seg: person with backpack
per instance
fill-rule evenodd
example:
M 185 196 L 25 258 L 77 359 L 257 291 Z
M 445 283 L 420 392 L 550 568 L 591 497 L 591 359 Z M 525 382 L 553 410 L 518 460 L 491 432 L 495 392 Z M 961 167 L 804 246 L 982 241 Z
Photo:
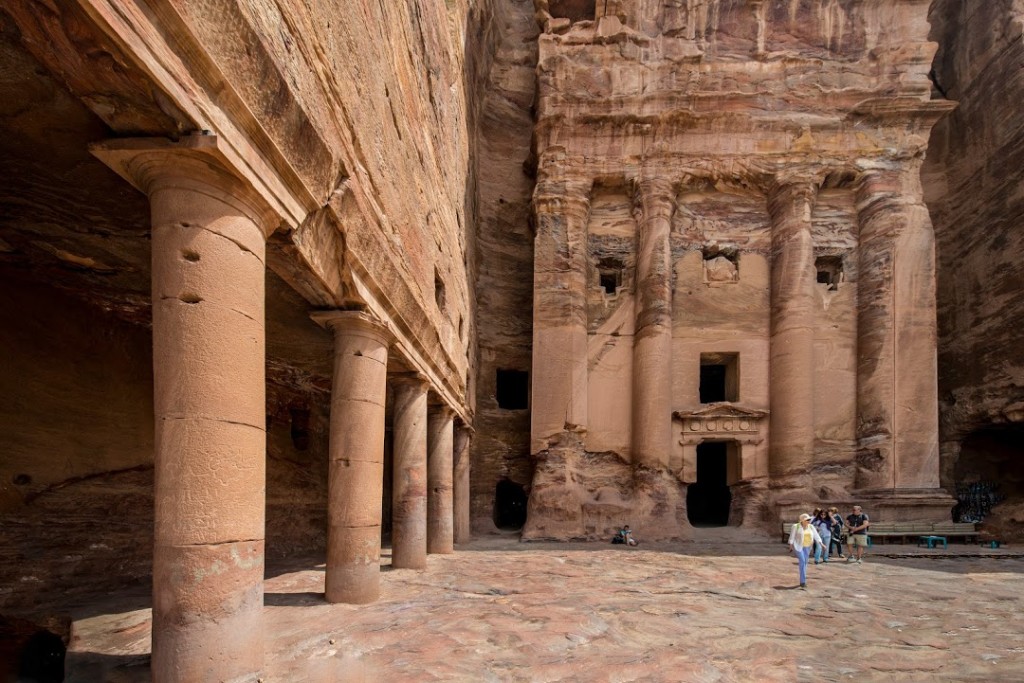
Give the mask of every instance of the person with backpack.
M 868 546 L 869 539 L 867 530 L 870 525 L 870 521 L 868 516 L 862 512 L 861 506 L 855 505 L 851 514 L 847 516 L 846 520 L 848 528 L 848 541 L 849 545 L 848 554 L 846 561 L 851 562 L 861 563 L 863 556 L 865 550 Z M 856 557 L 853 556 L 856 549 Z
M 829 555 L 833 554 L 831 549 L 835 548 L 836 554 L 839 558 L 844 558 L 843 547 L 845 532 L 845 526 L 841 516 L 837 507 L 829 507 L 828 514 L 831 521 L 831 546 L 829 549 Z

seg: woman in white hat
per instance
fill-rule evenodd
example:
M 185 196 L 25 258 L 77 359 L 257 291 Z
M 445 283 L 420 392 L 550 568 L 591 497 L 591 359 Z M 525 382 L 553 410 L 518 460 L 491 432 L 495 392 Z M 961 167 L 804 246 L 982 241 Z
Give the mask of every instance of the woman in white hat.
M 809 554 L 816 544 L 821 544 L 822 540 L 816 529 L 810 524 L 811 516 L 805 513 L 800 515 L 798 524 L 793 524 L 789 540 L 789 548 L 796 556 L 798 560 L 800 585 L 801 589 L 806 587 L 806 570 Z

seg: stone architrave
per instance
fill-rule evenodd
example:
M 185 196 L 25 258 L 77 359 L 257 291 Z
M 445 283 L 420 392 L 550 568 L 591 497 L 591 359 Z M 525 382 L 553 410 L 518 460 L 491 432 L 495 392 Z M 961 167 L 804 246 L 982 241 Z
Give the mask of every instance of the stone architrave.
M 814 462 L 814 327 L 815 323 L 814 292 L 816 278 L 812 229 L 812 212 L 816 199 L 818 184 L 807 179 L 791 180 L 776 179 L 769 192 L 768 209 L 771 220 L 772 263 L 771 268 L 771 324 L 769 372 L 770 428 L 769 467 L 772 477 L 808 471 Z
M 313 319 L 334 333 L 333 381 L 331 397 L 329 465 L 327 558 L 325 580 L 325 596 L 328 602 L 358 604 L 373 602 L 379 597 L 384 450 L 386 379 L 388 351 L 391 336 L 384 326 L 367 314 L 356 311 L 325 311 L 312 314 Z
M 455 429 L 453 447 L 453 525 L 454 543 L 467 543 L 471 538 L 470 493 L 471 456 L 470 452 L 471 430 L 468 426 L 462 425 Z
M 859 255 L 858 353 L 857 488 L 864 490 L 891 489 L 936 489 L 939 484 L 939 468 L 935 287 L 935 245 L 930 216 L 922 198 L 918 161 L 894 170 L 865 172 L 856 190 L 860 226 Z
M 263 666 L 263 594 L 266 442 L 264 285 L 266 240 L 280 220 L 253 190 L 229 171 L 213 136 L 190 136 L 177 143 L 161 139 L 127 139 L 98 143 L 91 151 L 150 197 L 152 218 L 152 285 L 155 445 L 155 531 L 151 665 L 154 682 L 251 680 L 258 676 Z
M 428 417 L 427 498 L 427 552 L 433 554 L 449 554 L 454 552 L 453 502 L 453 412 L 447 406 L 431 406 Z
M 667 467 L 672 450 L 672 300 L 670 228 L 674 201 L 674 186 L 670 180 L 661 178 L 639 180 L 636 185 L 637 203 L 640 210 L 636 284 L 636 321 L 633 350 L 632 431 L 632 458 L 634 463 L 651 467 Z
M 394 376 L 393 440 L 392 545 L 392 568 L 426 569 L 427 539 L 427 394 L 429 385 L 425 378 L 417 374 Z
M 559 178 L 544 178 L 536 187 L 534 197 L 536 224 L 534 260 L 533 362 L 531 414 L 531 451 L 537 453 L 547 449 L 552 439 L 565 432 L 586 432 L 588 397 L 587 391 L 588 343 L 586 291 L 587 283 L 587 247 L 586 228 L 589 215 L 592 182 Z

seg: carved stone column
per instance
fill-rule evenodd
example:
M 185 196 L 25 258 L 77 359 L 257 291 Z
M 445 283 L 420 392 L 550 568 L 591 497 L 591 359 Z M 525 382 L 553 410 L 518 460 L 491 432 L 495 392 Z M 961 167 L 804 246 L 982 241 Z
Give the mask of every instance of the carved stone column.
M 470 493 L 471 453 L 470 449 L 471 435 L 471 428 L 464 425 L 457 428 L 454 435 L 453 454 L 454 462 L 453 471 L 454 543 L 467 543 L 471 538 Z
M 428 382 L 418 374 L 394 377 L 393 438 L 393 456 L 394 460 L 392 510 L 392 567 L 397 568 L 425 569 L 426 565 L 427 539 L 427 400 Z
M 155 435 L 155 542 L 153 582 L 152 671 L 154 682 L 254 680 L 263 667 L 263 595 L 266 439 L 264 286 L 266 238 L 278 221 L 253 191 L 229 171 L 212 136 L 196 136 L 175 143 L 161 139 L 120 139 L 93 146 L 93 153 L 150 197 L 152 222 L 152 290 Z
M 568 431 L 582 433 L 586 431 L 588 398 L 587 389 L 588 358 L 587 353 L 587 308 L 586 304 L 587 248 L 586 226 L 589 217 L 591 182 L 548 178 L 538 183 L 534 196 L 536 223 L 534 278 L 533 344 L 531 420 L 531 453 L 537 453 L 546 449 L 551 438 Z
M 427 552 L 434 554 L 448 554 L 454 552 L 453 501 L 453 412 L 446 406 L 431 406 L 428 414 L 427 507 Z
M 634 463 L 654 467 L 668 466 L 672 450 L 672 398 L 671 394 L 672 372 L 672 276 L 670 233 L 675 194 L 672 182 L 662 178 L 639 180 L 636 189 L 640 215 L 636 285 L 636 321 L 633 352 L 632 427 L 632 458 Z
M 313 314 L 313 319 L 334 332 L 334 355 L 330 421 L 327 558 L 325 582 L 325 595 L 328 602 L 358 604 L 373 602 L 379 597 L 385 415 L 386 375 L 390 334 L 381 324 L 365 313 L 353 311 L 327 311 Z
M 856 193 L 860 224 L 858 301 L 858 457 L 857 486 L 861 489 L 933 489 L 939 486 L 939 471 L 934 236 L 928 211 L 923 202 L 918 162 L 894 170 L 870 172 L 863 176 Z
M 768 204 L 772 230 L 770 374 L 770 441 L 769 470 L 773 477 L 808 470 L 814 462 L 814 290 L 816 279 L 812 233 L 812 211 L 817 197 L 817 184 L 808 180 L 790 181 L 777 180 L 769 191 Z

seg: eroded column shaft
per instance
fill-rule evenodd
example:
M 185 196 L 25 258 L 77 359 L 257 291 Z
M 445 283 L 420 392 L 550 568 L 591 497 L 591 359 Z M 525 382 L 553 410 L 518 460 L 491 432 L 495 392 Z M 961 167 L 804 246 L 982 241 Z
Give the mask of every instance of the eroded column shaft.
M 546 449 L 551 438 L 567 431 L 585 432 L 588 412 L 587 377 L 588 370 L 586 285 L 587 265 L 586 225 L 589 215 L 591 183 L 550 179 L 539 183 L 534 198 L 536 225 L 534 268 L 534 312 L 531 418 L 531 452 L 537 453 Z
M 171 172 L 155 177 L 149 187 L 152 212 L 152 283 L 155 413 L 155 532 L 152 670 L 154 681 L 232 680 L 254 675 L 262 669 L 264 641 L 262 624 L 263 596 L 266 436 L 265 427 L 264 229 L 252 208 L 215 185 Z
M 379 598 L 386 379 L 389 337 L 385 329 L 364 313 L 349 311 L 315 313 L 313 318 L 334 332 L 334 355 L 330 423 L 327 556 L 325 582 L 325 595 L 328 602 L 358 604 L 371 602 Z
M 453 530 L 455 543 L 465 543 L 471 540 L 470 489 L 471 458 L 470 453 L 470 429 L 464 426 L 455 430 L 453 448 L 453 508 L 454 526 Z
M 432 408 L 429 412 L 428 421 L 428 439 L 427 482 L 428 486 L 427 507 L 427 552 L 434 554 L 446 554 L 454 552 L 453 487 L 453 418 L 451 410 L 444 406 Z
M 930 216 L 922 200 L 918 164 L 909 164 L 903 169 L 866 174 L 858 188 L 857 203 L 860 222 L 858 304 L 858 454 L 857 487 L 862 489 L 897 488 L 937 488 L 939 481 L 935 283 L 935 245 Z
M 812 213 L 817 191 L 816 183 L 802 182 L 777 183 L 771 190 L 768 201 L 772 232 L 770 374 L 770 443 L 769 470 L 774 477 L 808 470 L 814 462 L 814 290 L 816 277 L 812 231 Z
M 642 218 L 639 227 L 636 286 L 636 322 L 633 351 L 632 428 L 632 458 L 635 463 L 652 467 L 667 466 L 671 452 L 672 312 L 672 276 L 670 233 L 674 193 L 672 183 L 664 178 L 639 181 L 637 189 Z
M 393 455 L 394 461 L 392 507 L 392 567 L 397 568 L 425 569 L 426 565 L 427 543 L 427 382 L 420 377 L 395 379 L 393 417 Z

